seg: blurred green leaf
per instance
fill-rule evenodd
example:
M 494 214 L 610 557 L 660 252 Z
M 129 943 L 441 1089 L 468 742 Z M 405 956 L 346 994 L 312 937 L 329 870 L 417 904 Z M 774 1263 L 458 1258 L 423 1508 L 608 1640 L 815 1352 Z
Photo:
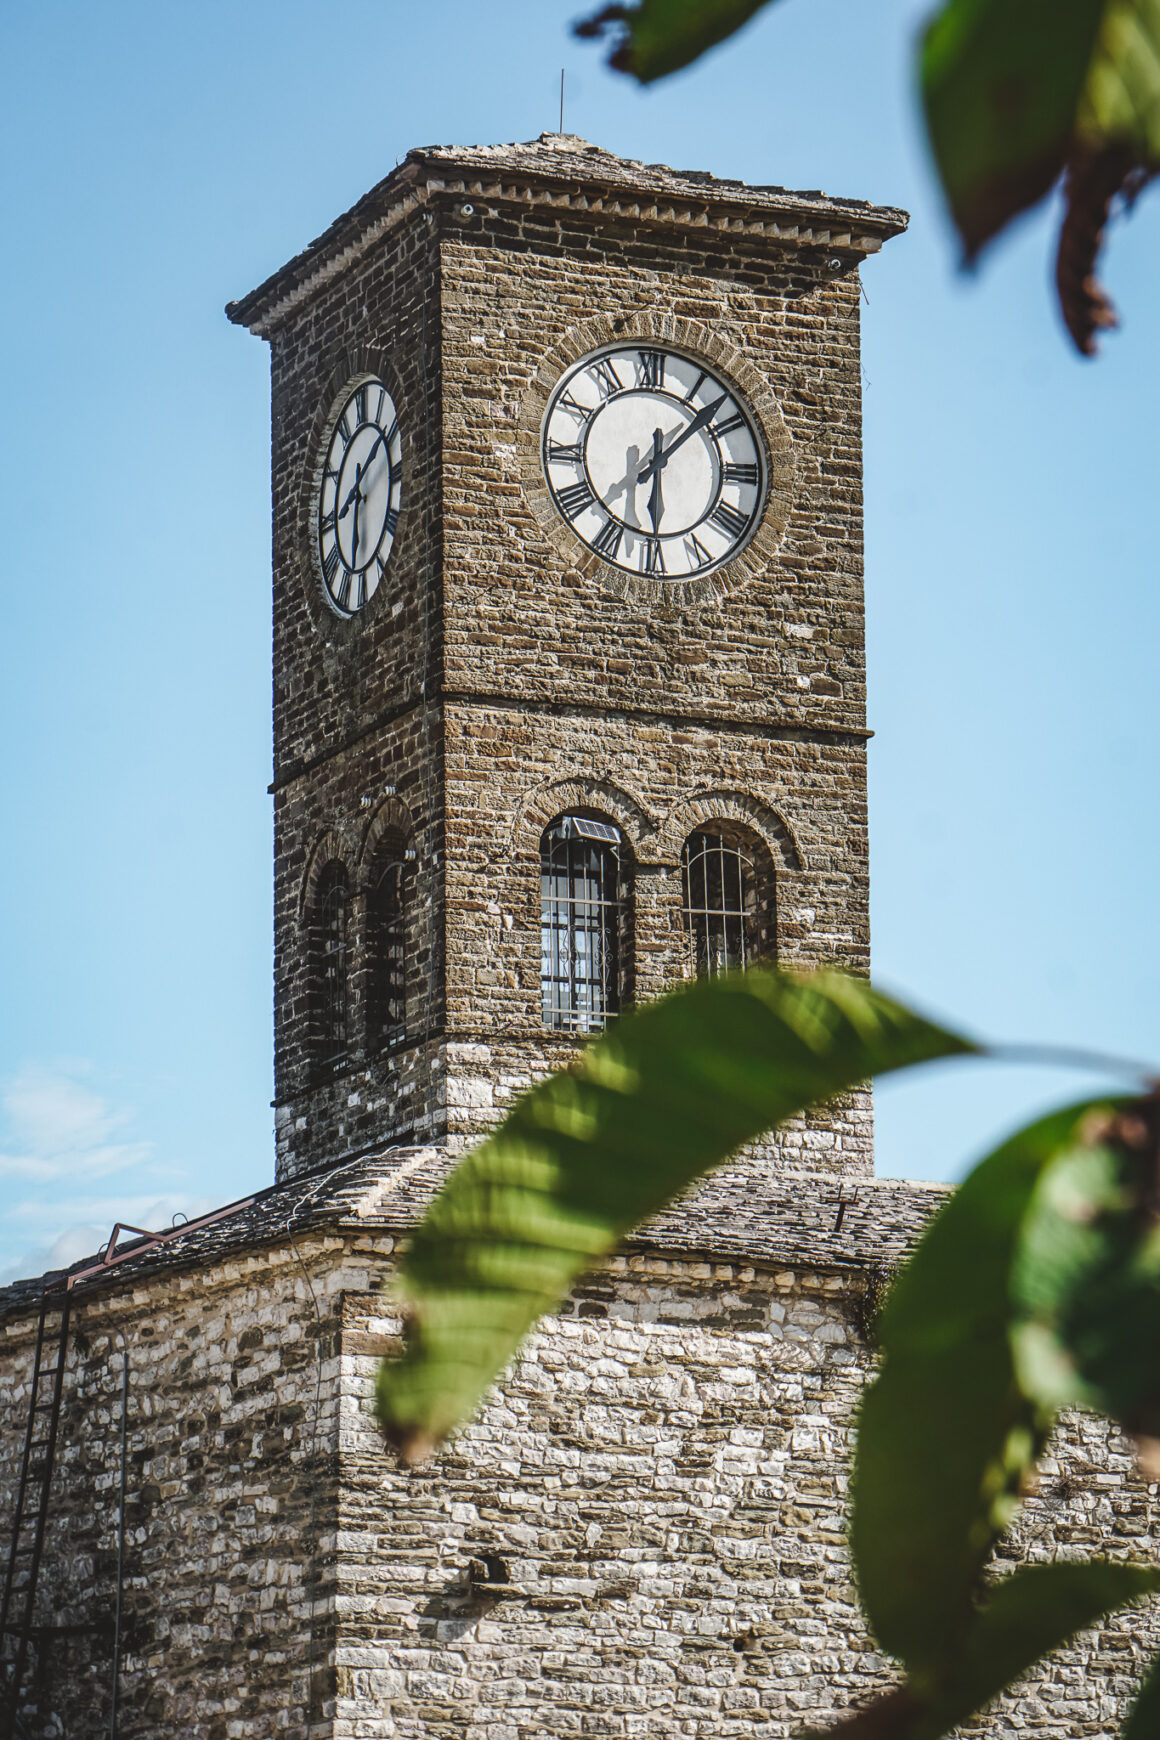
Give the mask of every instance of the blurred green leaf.
M 1141 1685 L 1121 1733 L 1121 1740 L 1155 1740 L 1160 1733 L 1160 1656 L 1152 1664 Z
M 1043 1657 L 1111 1611 L 1160 1589 L 1160 1571 L 1143 1565 L 1099 1560 L 1030 1565 L 1000 1580 L 977 1617 L 958 1663 L 927 1715 L 917 1724 L 914 1740 L 935 1740 L 972 1717 Z
M 932 149 L 949 205 L 969 259 L 1016 214 L 1044 195 L 1062 171 L 1075 129 L 1077 110 L 1091 64 L 1106 0 L 951 0 L 926 29 L 921 52 L 921 87 Z
M 580 37 L 614 37 L 608 64 L 646 84 L 680 69 L 736 32 L 770 0 L 639 0 L 638 4 L 611 4 L 574 27 Z
M 1075 130 L 1078 143 L 1087 148 L 1101 150 L 1109 146 L 1127 146 L 1142 167 L 1160 168 L 1160 0 L 1105 0 L 1098 37 L 1079 103 Z
M 467 1417 L 539 1316 L 555 1307 L 581 1274 L 640 1222 L 745 1143 L 781 1121 L 887 1070 L 976 1050 L 969 1042 L 924 1020 L 861 981 L 827 971 L 807 978 L 756 970 L 744 975 L 699 981 L 622 1019 L 580 1053 L 572 1069 L 547 1079 L 523 1098 L 497 1132 L 457 1167 L 414 1235 L 399 1278 L 411 1325 L 405 1355 L 380 1370 L 375 1407 L 386 1434 L 410 1460 L 422 1455 Z
M 1019 1383 L 1012 1342 L 1017 1313 L 1012 1277 L 1039 1181 L 1058 1156 L 1074 1151 L 1093 1112 L 1107 1116 L 1107 1101 L 1055 1113 L 1020 1132 L 976 1168 L 936 1218 L 892 1288 L 878 1324 L 883 1363 L 863 1402 L 857 1438 L 851 1542 L 859 1591 L 877 1639 L 917 1677 L 942 1672 L 973 1628 L 980 1574 L 995 1540 L 1008 1524 L 1052 1418 L 1051 1398 L 1025 1394 Z
M 995 1585 L 985 1606 L 973 1611 L 956 1655 L 938 1673 L 910 1681 L 877 1698 L 827 1732 L 839 1740 L 938 1740 L 974 1718 L 1045 1655 L 1065 1644 L 1075 1634 L 1121 1606 L 1153 1594 L 1160 1586 L 1160 1573 L 1151 1567 L 1108 1560 L 1044 1564 L 1020 1568 Z M 1124 1740 L 1155 1740 L 1156 1729 L 1143 1726 L 1124 1736 Z M 825 1734 L 815 1733 L 807 1740 L 825 1740 Z M 1144 1717 L 1157 1705 L 1145 1702 Z
M 1082 1133 L 1087 1139 L 1057 1157 L 1038 1183 L 1013 1276 L 1013 1296 L 1020 1318 L 1014 1334 L 1020 1377 L 1028 1392 L 1057 1405 L 1074 1402 L 1106 1412 L 1133 1433 L 1160 1438 L 1160 1116 L 1160 1105 L 1154 1095 L 1089 1118 Z

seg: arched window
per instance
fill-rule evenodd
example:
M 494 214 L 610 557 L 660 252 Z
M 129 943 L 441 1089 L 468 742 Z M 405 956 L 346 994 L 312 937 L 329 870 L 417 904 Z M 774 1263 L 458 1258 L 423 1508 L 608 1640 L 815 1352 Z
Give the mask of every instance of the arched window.
M 773 867 L 765 848 L 742 830 L 727 824 L 711 824 L 689 836 L 682 852 L 683 915 L 693 971 L 699 976 L 709 976 L 744 967 L 761 958 L 772 958 L 775 950 Z
M 546 1027 L 575 1032 L 600 1030 L 620 1008 L 622 936 L 625 908 L 621 834 L 612 824 L 577 815 L 565 815 L 546 829 L 541 841 L 542 1016 Z
M 372 1048 L 391 1049 L 404 1044 L 407 1034 L 407 921 L 412 866 L 400 842 L 392 842 L 378 855 L 368 903 L 368 922 L 370 942 L 369 1035 Z
M 346 1063 L 348 1049 L 348 922 L 349 892 L 345 866 L 333 862 L 322 874 L 316 896 L 315 941 L 315 1056 L 320 1073 L 326 1074 Z

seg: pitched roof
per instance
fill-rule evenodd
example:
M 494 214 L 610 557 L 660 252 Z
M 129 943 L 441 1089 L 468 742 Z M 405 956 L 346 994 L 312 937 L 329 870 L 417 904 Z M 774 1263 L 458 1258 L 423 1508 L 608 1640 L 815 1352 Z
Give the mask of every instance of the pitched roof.
M 869 252 L 907 226 L 906 212 L 858 199 L 831 198 L 818 190 L 800 192 L 626 159 L 574 135 L 545 133 L 531 142 L 469 147 L 433 146 L 414 149 L 390 173 L 316 239 L 251 293 L 226 306 L 229 319 L 263 335 L 303 297 L 355 260 L 400 218 L 435 195 L 460 193 L 504 201 L 555 203 L 612 213 L 625 210 L 641 220 L 678 224 L 718 227 Z
M 628 1249 L 684 1258 L 712 1257 L 799 1268 L 854 1269 L 897 1262 L 909 1250 L 950 1190 L 945 1186 L 886 1179 L 840 1180 L 828 1175 L 773 1175 L 759 1192 L 749 1170 L 727 1165 L 636 1231 L 625 1243 Z M 0 1318 L 29 1309 L 39 1301 L 45 1282 L 72 1276 L 77 1293 L 139 1285 L 171 1270 L 209 1266 L 227 1257 L 316 1230 L 405 1233 L 415 1223 L 457 1159 L 442 1147 L 411 1147 L 386 1151 L 270 1188 L 186 1227 L 166 1230 L 159 1243 L 136 1237 L 117 1246 L 112 1263 L 102 1263 L 98 1254 L 48 1276 L 20 1280 L 0 1290 Z

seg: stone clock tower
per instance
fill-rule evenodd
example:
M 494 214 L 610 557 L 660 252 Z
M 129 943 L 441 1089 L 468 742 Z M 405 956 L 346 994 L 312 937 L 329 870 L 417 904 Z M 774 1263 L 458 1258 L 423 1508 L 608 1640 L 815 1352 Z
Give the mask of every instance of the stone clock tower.
M 900 212 L 625 162 L 574 138 L 517 146 L 416 152 L 311 247 L 230 312 L 273 347 L 278 1183 L 182 1225 L 147 1233 L 121 1227 L 71 1270 L 0 1288 L 0 1740 L 178 1740 L 564 1740 L 670 1734 L 708 1740 L 819 1729 L 895 1679 L 860 1617 L 843 1545 L 851 1426 L 873 1354 L 864 1331 L 885 1270 L 903 1259 L 944 1190 L 871 1176 L 869 1103 L 832 1105 L 715 1174 L 635 1233 L 545 1318 L 465 1430 L 418 1471 L 396 1465 L 370 1410 L 377 1362 L 400 1349 L 397 1255 L 462 1145 L 502 1113 L 505 1100 L 627 1006 L 679 979 L 759 958 L 868 964 L 857 266 L 905 222 Z M 1122 1551 L 1150 1556 L 1157 1500 L 1098 1420 L 1066 1422 L 1053 1448 L 1059 1480 L 1028 1496 L 1013 1547 L 1033 1558 L 1090 1556 L 1112 1528 Z M 1134 1608 L 1075 1640 L 987 1719 L 988 1733 L 1103 1734 L 1156 1641 L 1154 1618 Z
M 527 146 L 418 150 L 318 240 L 228 313 L 272 345 L 276 890 L 276 1099 L 280 1178 L 414 1141 L 463 1142 L 612 1013 L 685 975 L 760 957 L 868 967 L 858 264 L 906 223 L 899 211 L 626 162 L 573 136 L 546 136 Z M 870 1170 L 868 1107 L 851 1107 L 782 1135 L 782 1163 L 858 1173 Z

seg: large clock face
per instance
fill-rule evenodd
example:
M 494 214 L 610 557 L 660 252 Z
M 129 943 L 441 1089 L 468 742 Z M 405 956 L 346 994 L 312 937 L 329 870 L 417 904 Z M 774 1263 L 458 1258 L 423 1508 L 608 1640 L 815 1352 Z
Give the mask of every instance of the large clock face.
M 372 376 L 353 386 L 332 427 L 324 456 L 317 511 L 317 550 L 328 601 L 341 616 L 350 617 L 372 597 L 383 575 L 393 544 L 401 503 L 401 438 L 394 404 L 383 382 Z
M 760 522 L 766 495 L 765 451 L 754 422 L 733 388 L 707 365 L 669 349 L 627 344 L 598 350 L 572 367 L 553 390 L 543 425 L 542 461 L 551 496 L 577 536 L 606 562 L 631 574 L 678 580 L 709 573 L 731 559 L 747 543 Z

